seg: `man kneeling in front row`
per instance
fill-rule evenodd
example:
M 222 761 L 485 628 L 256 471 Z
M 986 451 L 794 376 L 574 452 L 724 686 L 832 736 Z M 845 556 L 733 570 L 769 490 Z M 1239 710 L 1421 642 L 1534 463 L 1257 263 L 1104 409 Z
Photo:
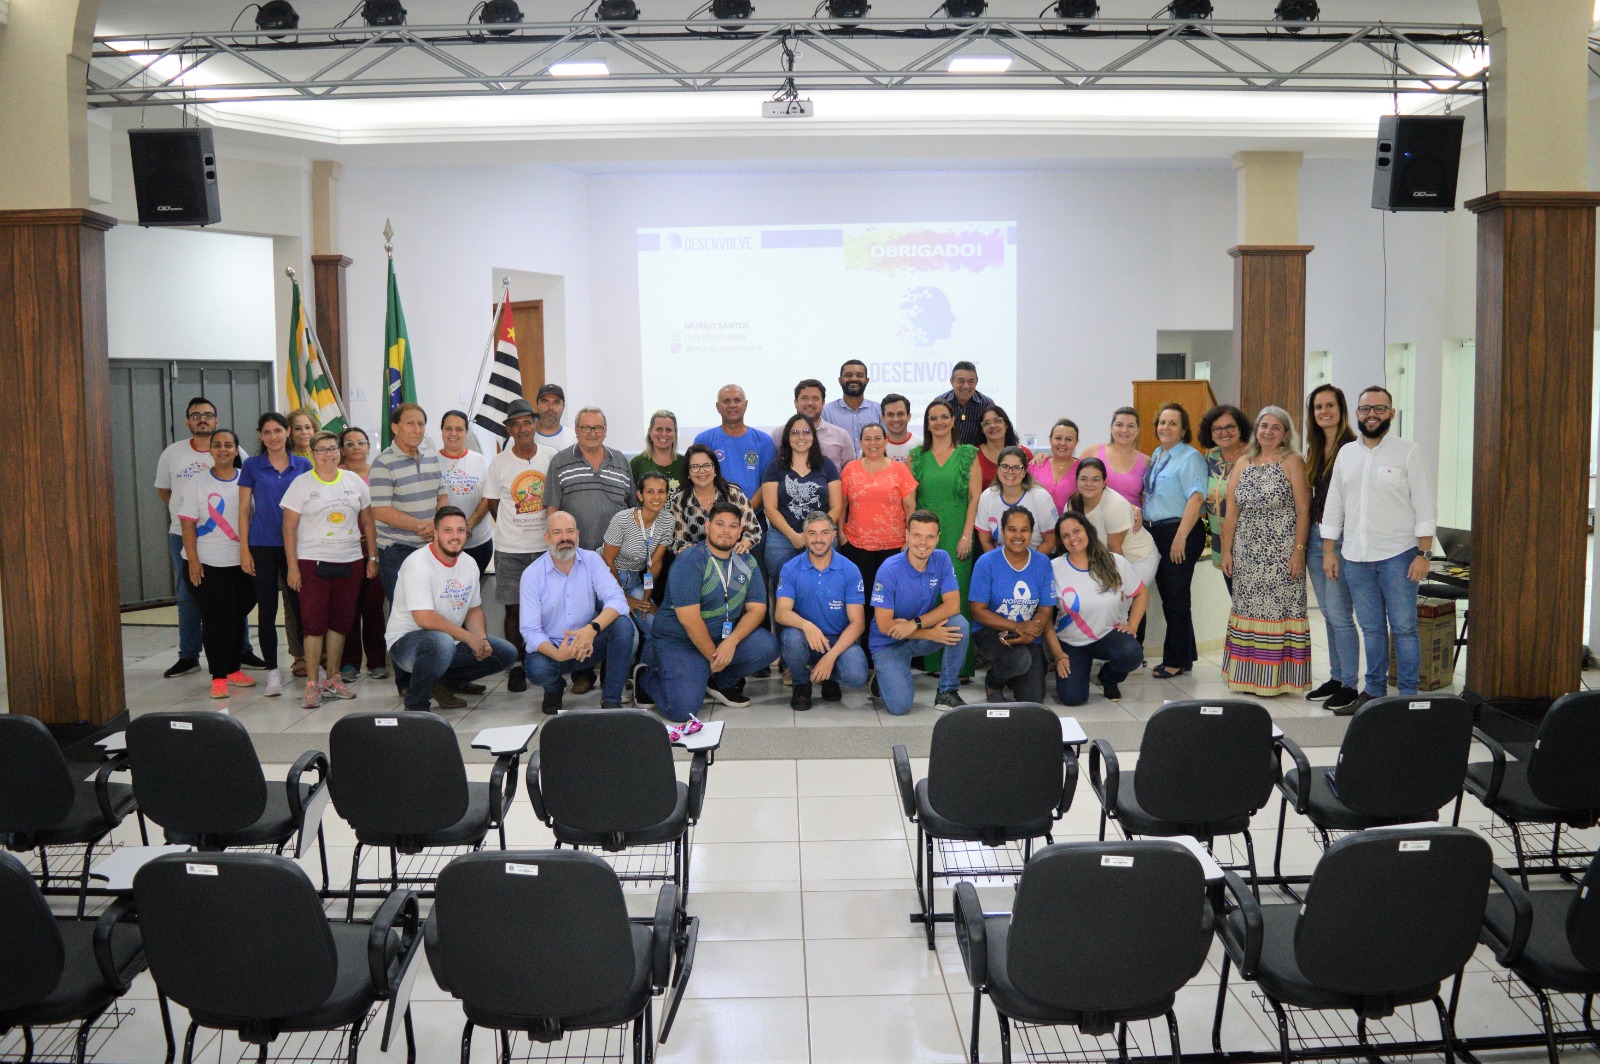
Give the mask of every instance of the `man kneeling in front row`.
M 434 537 L 431 543 L 409 555 L 399 569 L 385 639 L 396 668 L 396 679 L 407 710 L 428 710 L 435 689 L 447 684 L 461 684 L 508 669 L 516 660 L 516 649 L 507 641 L 487 635 L 480 595 L 480 575 L 476 561 L 461 554 L 468 537 L 466 516 L 461 509 L 449 505 L 439 508 L 434 515 Z
M 775 613 L 783 659 L 793 678 L 791 709 L 808 711 L 812 706 L 812 684 L 820 682 L 823 701 L 838 702 L 841 698 L 840 683 L 855 688 L 867 684 L 869 663 L 858 641 L 866 629 L 863 580 L 857 565 L 833 550 L 837 530 L 827 513 L 813 510 L 806 518 L 802 529 L 808 551 L 784 564 L 778 577 Z
M 970 637 L 969 623 L 960 613 L 960 589 L 949 554 L 937 547 L 940 531 L 939 515 L 929 510 L 917 510 L 907 519 L 906 550 L 886 560 L 879 569 L 870 599 L 874 614 L 869 639 L 884 707 L 892 715 L 908 714 L 914 698 L 911 658 L 943 651 L 935 707 L 941 710 L 965 705 L 959 691 L 959 676 Z

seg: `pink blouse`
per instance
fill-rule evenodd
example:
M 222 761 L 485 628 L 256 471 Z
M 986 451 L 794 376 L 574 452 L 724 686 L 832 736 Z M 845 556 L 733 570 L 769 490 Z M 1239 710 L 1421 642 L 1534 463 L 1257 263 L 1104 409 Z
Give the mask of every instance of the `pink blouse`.
M 1097 457 L 1106 464 L 1107 471 L 1106 486 L 1115 491 L 1125 499 L 1134 507 L 1142 511 L 1144 505 L 1142 496 L 1144 475 L 1149 459 L 1142 453 L 1136 451 L 1136 461 L 1132 470 L 1125 473 L 1119 473 L 1112 469 L 1106 455 L 1106 448 L 1103 443 L 1098 450 Z

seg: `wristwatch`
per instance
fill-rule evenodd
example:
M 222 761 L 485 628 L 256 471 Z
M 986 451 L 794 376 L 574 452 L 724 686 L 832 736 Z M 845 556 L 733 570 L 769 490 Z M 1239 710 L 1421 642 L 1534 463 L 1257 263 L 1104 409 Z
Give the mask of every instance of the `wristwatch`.
M 603 631 L 597 620 L 592 620 L 589 625 L 597 635 Z

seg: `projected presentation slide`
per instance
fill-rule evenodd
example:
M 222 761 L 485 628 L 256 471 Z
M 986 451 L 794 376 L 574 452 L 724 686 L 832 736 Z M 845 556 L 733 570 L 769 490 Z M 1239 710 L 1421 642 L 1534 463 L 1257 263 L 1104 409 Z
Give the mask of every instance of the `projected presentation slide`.
M 844 360 L 857 358 L 869 365 L 869 399 L 894 391 L 910 398 L 917 433 L 926 401 L 948 390 L 952 364 L 965 359 L 978 364 L 981 391 L 1015 414 L 1016 376 L 1016 227 L 1013 221 L 642 229 L 637 232 L 643 394 L 650 411 L 663 406 L 678 413 L 682 440 L 715 422 L 714 393 L 724 383 L 741 383 L 750 399 L 748 422 L 761 427 L 780 425 L 793 412 L 792 393 L 796 381 L 813 376 L 827 384 L 829 401 L 838 397 L 837 370 Z

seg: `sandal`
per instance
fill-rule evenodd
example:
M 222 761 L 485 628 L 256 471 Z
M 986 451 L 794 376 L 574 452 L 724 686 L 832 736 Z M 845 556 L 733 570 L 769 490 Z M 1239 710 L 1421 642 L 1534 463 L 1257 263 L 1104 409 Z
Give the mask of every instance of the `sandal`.
M 1164 680 L 1171 679 L 1191 671 L 1191 667 L 1181 667 L 1162 664 L 1150 672 L 1153 678 Z

